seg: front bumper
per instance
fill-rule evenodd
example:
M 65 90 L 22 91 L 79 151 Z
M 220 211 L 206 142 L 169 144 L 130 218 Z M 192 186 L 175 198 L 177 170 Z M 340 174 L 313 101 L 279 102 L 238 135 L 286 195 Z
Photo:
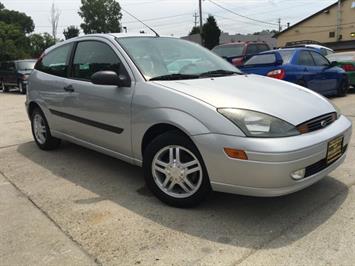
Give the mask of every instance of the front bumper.
M 344 160 L 346 155 L 346 151 L 337 161 L 313 174 L 298 181 L 293 180 L 290 175 L 294 171 L 308 167 L 326 158 L 327 152 L 328 142 L 339 136 L 344 136 L 343 147 L 347 146 L 350 140 L 352 128 L 351 122 L 344 116 L 342 116 L 329 126 L 324 129 L 293 137 L 260 139 L 262 138 L 251 138 L 213 134 L 199 135 L 192 137 L 199 150 L 204 160 L 211 182 L 212 188 L 217 191 L 247 195 L 256 196 L 278 196 L 288 194 L 302 189 L 318 181 L 328 174 L 341 164 Z M 224 152 L 223 147 L 244 150 L 248 156 L 248 160 L 238 160 L 229 158 Z

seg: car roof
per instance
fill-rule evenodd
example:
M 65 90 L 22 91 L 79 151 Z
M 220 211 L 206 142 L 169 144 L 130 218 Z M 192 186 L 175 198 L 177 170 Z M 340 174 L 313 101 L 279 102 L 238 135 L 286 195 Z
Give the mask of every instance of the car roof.
M 221 44 L 213 48 L 220 47 L 231 46 L 236 45 L 240 45 L 255 44 L 266 44 L 265 42 L 261 41 L 243 41 L 239 42 L 233 42 Z
M 173 38 L 178 39 L 178 38 L 171 36 L 166 36 L 162 35 L 158 37 L 154 34 L 144 33 L 97 33 L 95 34 L 89 34 L 69 39 L 58 43 L 46 49 L 45 52 L 46 53 L 62 45 L 80 40 L 92 37 L 102 38 L 109 39 L 121 38 L 132 37 L 155 37 L 159 38 L 160 37 L 169 38 Z

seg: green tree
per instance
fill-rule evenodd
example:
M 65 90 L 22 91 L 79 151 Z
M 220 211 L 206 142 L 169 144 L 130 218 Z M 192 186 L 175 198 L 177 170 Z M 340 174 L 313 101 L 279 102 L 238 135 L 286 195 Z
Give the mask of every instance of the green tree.
M 193 26 L 193 27 L 190 32 L 189 35 L 199 34 L 200 32 L 200 27 L 196 26 Z
M 215 47 L 215 46 L 219 44 L 219 40 L 221 32 L 220 28 L 219 28 L 215 19 L 213 16 L 209 15 L 207 19 L 207 22 L 203 25 L 202 30 L 202 35 L 203 43 L 206 48 L 211 49 Z
M 100 33 L 121 32 L 121 25 L 120 21 L 122 17 L 120 4 L 114 0 L 81 0 L 82 5 L 78 13 L 85 22 L 80 25 L 83 30 L 85 34 L 96 33 Z
M 0 1 L 0 10 L 4 9 L 5 7 Z
M 64 35 L 66 40 L 79 36 L 80 31 L 79 28 L 78 28 L 74 26 L 69 26 L 68 28 L 63 31 L 63 35 Z
M 0 61 L 14 60 L 29 57 L 28 41 L 21 29 L 18 25 L 8 24 L 0 21 Z
M 35 27 L 32 18 L 28 16 L 24 13 L 22 13 L 12 10 L 5 9 L 3 5 L 0 2 L 0 21 L 4 22 L 8 24 L 14 24 L 19 26 L 23 32 L 27 34 L 33 32 Z
M 48 33 L 45 33 L 41 34 L 32 34 L 28 37 L 31 50 L 31 54 L 33 58 L 38 58 L 46 49 L 55 44 L 55 41 L 53 37 Z

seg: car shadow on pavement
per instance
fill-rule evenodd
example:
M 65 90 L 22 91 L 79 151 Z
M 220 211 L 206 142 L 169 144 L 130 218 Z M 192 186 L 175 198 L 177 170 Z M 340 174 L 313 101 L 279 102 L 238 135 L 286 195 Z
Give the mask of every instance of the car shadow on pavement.
M 307 219 L 307 224 L 302 226 L 302 230 L 297 230 L 279 244 L 274 244 L 272 248 L 286 245 L 303 237 L 311 232 L 328 220 L 341 205 L 346 198 L 349 190 L 346 185 L 334 178 L 328 177 L 314 185 L 302 191 L 286 196 L 274 198 L 263 198 L 249 197 L 220 193 L 212 193 L 207 200 L 197 207 L 190 209 L 179 209 L 170 207 L 157 200 L 148 190 L 145 186 L 141 168 L 130 165 L 121 161 L 70 143 L 64 143 L 60 149 L 50 152 L 45 152 L 38 149 L 34 142 L 22 144 L 18 148 L 18 152 L 31 161 L 54 174 L 57 179 L 64 179 L 96 194 L 96 197 L 73 200 L 73 204 L 78 208 L 83 204 L 96 204 L 104 200 L 108 200 L 160 225 L 192 236 L 205 239 L 219 243 L 250 248 L 257 248 L 291 230 L 295 226 L 299 225 Z M 327 204 L 326 211 L 322 208 Z

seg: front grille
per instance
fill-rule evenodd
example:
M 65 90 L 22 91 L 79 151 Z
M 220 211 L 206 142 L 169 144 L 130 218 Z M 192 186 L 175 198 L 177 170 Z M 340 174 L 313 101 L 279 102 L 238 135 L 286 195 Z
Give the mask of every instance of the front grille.
M 306 166 L 305 176 L 304 178 L 311 176 L 318 173 L 319 172 L 325 169 L 331 165 L 335 162 L 338 160 L 336 160 L 329 164 L 327 164 L 327 162 L 326 158 L 325 158 L 307 167 Z M 348 145 L 345 145 L 342 149 L 342 154 L 344 154 L 346 152 Z
M 309 120 L 297 126 L 298 131 L 302 134 L 303 134 L 315 131 L 326 127 L 333 123 L 337 118 L 337 114 L 335 113 L 330 113 L 325 115 Z

